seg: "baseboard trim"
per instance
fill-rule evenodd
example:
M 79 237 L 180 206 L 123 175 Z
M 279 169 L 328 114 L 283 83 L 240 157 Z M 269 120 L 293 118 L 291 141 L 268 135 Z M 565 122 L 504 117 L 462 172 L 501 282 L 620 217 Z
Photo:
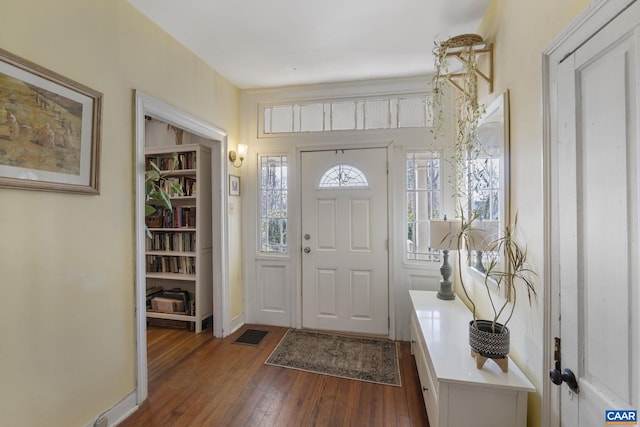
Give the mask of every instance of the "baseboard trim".
M 110 427 L 115 427 L 138 409 L 137 399 L 135 390 L 110 408 L 98 416 L 88 424 L 85 427 L 94 427 L 98 421 L 106 418 L 107 424 L 100 424 Z
M 230 329 L 229 333 L 225 333 L 225 336 L 228 336 L 232 334 L 238 330 L 245 324 L 244 320 L 244 316 L 243 314 L 233 319 L 232 320 L 230 324 Z

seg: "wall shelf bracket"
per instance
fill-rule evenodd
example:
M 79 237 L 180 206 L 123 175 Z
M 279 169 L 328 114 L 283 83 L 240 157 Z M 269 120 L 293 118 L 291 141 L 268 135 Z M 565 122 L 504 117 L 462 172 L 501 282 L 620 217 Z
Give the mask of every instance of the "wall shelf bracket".
M 483 72 L 477 68 L 475 70 L 475 74 L 487 83 L 489 93 L 493 93 L 493 70 L 494 66 L 493 61 L 493 44 L 488 44 L 481 48 L 471 47 L 476 55 L 477 56 L 482 56 L 486 55 L 488 58 L 488 73 Z M 463 78 L 465 74 L 461 72 L 456 73 L 449 73 L 446 77 L 457 89 L 464 92 L 463 88 L 458 81 Z M 458 49 L 451 51 L 447 51 L 446 57 L 456 58 L 464 67 L 464 61 L 462 57 L 464 50 L 462 49 Z

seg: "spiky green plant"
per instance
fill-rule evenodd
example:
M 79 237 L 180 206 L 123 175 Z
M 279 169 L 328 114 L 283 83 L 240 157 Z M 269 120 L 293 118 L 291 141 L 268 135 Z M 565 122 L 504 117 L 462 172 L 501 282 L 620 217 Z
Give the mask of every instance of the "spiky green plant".
M 493 311 L 492 330 L 496 332 L 496 324 L 501 323 L 504 327 L 508 324 L 513 315 L 517 301 L 518 289 L 521 284 L 527 292 L 530 305 L 537 294 L 531 276 L 537 275 L 527 264 L 527 248 L 523 247 L 516 241 L 514 233 L 517 223 L 517 215 L 512 225 L 505 225 L 503 235 L 489 244 L 488 252 L 495 255 L 491 257 L 489 264 L 485 271 L 483 284 Z M 474 227 L 474 223 L 478 218 L 477 213 L 473 213 L 468 218 L 461 214 L 461 228 L 456 236 L 458 249 L 457 259 L 458 271 L 462 271 L 463 266 L 462 257 L 463 249 L 472 246 L 471 238 Z M 460 284 L 464 294 L 471 305 L 474 322 L 478 320 L 476 306 L 465 284 L 462 274 L 460 274 Z M 499 304 L 496 300 L 496 295 L 491 292 L 491 281 L 496 283 L 498 290 L 505 289 L 507 297 Z M 504 257 L 504 262 L 500 261 L 500 256 Z M 467 251 L 468 258 L 471 251 Z M 506 316 L 505 321 L 500 320 Z
M 489 249 L 490 253 L 504 254 L 504 264 L 500 263 L 496 257 L 492 257 L 486 270 L 484 282 L 488 293 L 494 315 L 492 326 L 495 330 L 496 323 L 511 302 L 511 306 L 505 321 L 501 322 L 504 326 L 510 321 L 513 315 L 517 301 L 519 282 L 523 286 L 527 293 L 530 306 L 533 298 L 537 295 L 534 284 L 530 277 L 537 275 L 529 266 L 527 262 L 527 248 L 521 246 L 515 239 L 514 233 L 517 222 L 517 214 L 513 225 L 505 225 L 503 235 L 492 242 Z M 488 280 L 494 280 L 497 284 L 498 289 L 505 288 L 507 297 L 501 305 L 497 306 L 489 291 Z

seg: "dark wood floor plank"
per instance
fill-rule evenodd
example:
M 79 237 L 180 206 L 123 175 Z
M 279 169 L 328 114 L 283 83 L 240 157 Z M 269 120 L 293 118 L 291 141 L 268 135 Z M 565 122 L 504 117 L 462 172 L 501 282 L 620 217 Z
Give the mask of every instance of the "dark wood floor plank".
M 340 381 L 336 381 L 336 388 L 334 396 L 335 402 L 330 413 L 329 422 L 330 425 L 337 425 L 342 422 L 342 423 L 347 422 L 348 415 L 351 410 L 348 399 L 349 391 L 349 385 L 352 381 L 344 379 Z
M 287 403 L 281 410 L 273 425 L 279 425 L 283 426 L 290 425 L 303 425 L 303 420 L 313 410 L 313 400 L 312 393 L 308 390 L 314 390 L 321 381 L 321 376 L 315 375 L 305 372 L 290 369 L 280 368 L 273 368 L 288 371 L 293 375 L 286 391 L 287 397 Z
M 210 330 L 197 334 L 184 330 L 153 328 L 147 329 L 148 357 L 149 397 L 133 415 L 119 425 L 123 427 L 198 426 L 250 427 L 315 426 L 319 427 L 428 426 L 415 365 L 408 342 L 398 344 L 402 387 L 375 384 L 266 365 L 265 361 L 286 332 L 286 328 L 257 325 L 247 325 L 226 339 L 212 338 Z M 258 346 L 233 344 L 234 339 L 248 328 L 270 331 Z

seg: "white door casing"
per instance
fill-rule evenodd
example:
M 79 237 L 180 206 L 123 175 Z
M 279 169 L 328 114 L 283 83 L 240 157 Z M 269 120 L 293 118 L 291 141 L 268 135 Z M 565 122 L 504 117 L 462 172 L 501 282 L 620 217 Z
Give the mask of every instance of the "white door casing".
M 220 242 L 220 250 L 213 256 L 213 305 L 214 309 L 213 334 L 217 337 L 223 337 L 230 332 L 229 308 L 230 304 L 229 283 L 227 262 L 228 244 L 227 217 L 226 212 L 227 200 L 225 180 L 227 175 L 227 136 L 226 132 L 150 96 L 139 91 L 135 91 L 135 139 L 136 163 L 135 181 L 136 271 L 135 287 L 136 299 L 136 403 L 139 404 L 148 398 L 147 349 L 146 332 L 146 323 L 145 236 L 144 198 L 145 158 L 145 117 L 149 116 L 170 124 L 205 139 L 213 141 L 214 151 L 212 157 L 213 172 L 212 177 L 213 192 L 212 197 L 214 205 L 212 216 L 213 238 Z
M 381 335 L 389 334 L 388 234 L 387 213 L 387 152 L 385 148 L 302 152 L 302 174 L 301 178 L 302 192 L 302 325 L 306 328 Z M 320 180 L 324 173 L 337 165 L 353 166 L 363 174 L 368 185 L 360 187 L 347 186 L 321 189 Z
M 640 299 L 638 267 L 639 173 L 637 124 L 639 120 L 637 84 L 639 83 L 637 62 L 639 45 L 640 4 L 636 3 L 601 30 L 560 63 L 557 76 L 557 145 L 552 148 L 552 218 L 558 218 L 551 239 L 551 253 L 557 256 L 551 267 L 556 271 L 552 288 L 559 292 L 559 336 L 561 344 L 559 369 L 571 369 L 577 378 L 579 394 L 572 393 L 566 384 L 561 385 L 559 413 L 561 426 L 602 426 L 605 421 L 605 411 L 615 409 L 639 409 L 640 375 L 638 371 L 640 356 Z

